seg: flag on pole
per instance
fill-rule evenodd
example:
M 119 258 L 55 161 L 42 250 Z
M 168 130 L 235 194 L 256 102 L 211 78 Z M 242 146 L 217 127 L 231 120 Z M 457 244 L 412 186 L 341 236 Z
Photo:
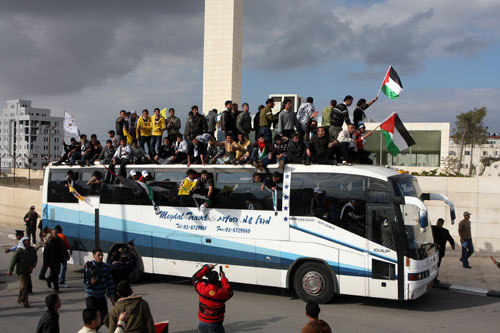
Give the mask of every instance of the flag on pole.
M 381 90 L 389 99 L 394 100 L 398 97 L 403 90 L 403 88 L 402 84 L 398 75 L 394 69 L 391 64 L 388 70 L 381 87 Z
M 416 144 L 415 142 L 409 133 L 396 113 L 394 112 L 385 120 L 381 123 L 380 128 L 385 139 L 387 148 L 394 157 L 400 152 L 409 147 Z
M 161 117 L 164 117 L 162 118 L 167 119 L 167 108 L 163 108 L 160 112 Z
M 76 118 L 65 111 L 64 114 L 64 130 L 69 133 L 79 136 L 79 130 L 76 122 Z

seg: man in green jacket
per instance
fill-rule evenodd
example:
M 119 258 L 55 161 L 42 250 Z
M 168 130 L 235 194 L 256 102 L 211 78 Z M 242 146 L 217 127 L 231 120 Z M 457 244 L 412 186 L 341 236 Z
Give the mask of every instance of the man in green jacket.
M 18 247 L 13 257 L 12 257 L 7 275 L 11 276 L 15 266 L 16 268 L 16 273 L 18 276 L 20 283 L 18 298 L 18 303 L 23 304 L 26 308 L 30 307 L 28 296 L 28 287 L 31 283 L 31 273 L 36 265 L 37 261 L 37 257 L 35 249 L 30 245 L 30 237 L 23 237 L 19 242 Z
M 274 107 L 274 103 L 273 99 L 269 98 L 271 99 L 266 100 L 266 107 L 260 112 L 259 133 L 264 135 L 266 142 L 271 143 L 272 143 L 272 134 L 270 128 L 271 125 L 273 121 L 273 117 L 272 108 Z

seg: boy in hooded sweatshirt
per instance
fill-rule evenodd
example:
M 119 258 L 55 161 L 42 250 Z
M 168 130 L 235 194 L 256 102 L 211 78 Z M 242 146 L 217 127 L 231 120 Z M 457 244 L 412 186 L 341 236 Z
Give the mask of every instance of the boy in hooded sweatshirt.
M 117 292 L 120 298 L 116 301 L 114 306 L 109 315 L 109 332 L 114 332 L 121 313 L 125 311 L 129 314 L 129 318 L 126 324 L 125 331 L 132 333 L 140 333 L 147 332 L 156 333 L 154 321 L 148 304 L 141 296 L 137 296 L 133 294 L 133 291 L 128 281 L 122 279 L 117 286 Z

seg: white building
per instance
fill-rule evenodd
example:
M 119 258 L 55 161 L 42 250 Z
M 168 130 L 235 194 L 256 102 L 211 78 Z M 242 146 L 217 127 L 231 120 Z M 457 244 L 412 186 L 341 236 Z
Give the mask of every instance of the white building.
M 25 168 L 30 167 L 30 157 L 31 159 L 31 168 L 36 169 L 40 169 L 47 164 L 47 160 L 52 161 L 58 159 L 63 152 L 62 147 L 64 137 L 63 122 L 63 117 L 50 117 L 50 109 L 31 107 L 31 100 L 8 100 L 2 116 L 0 119 L 0 155 L 2 168 L 13 168 L 15 159 L 16 167 Z
M 473 175 L 492 176 L 500 177 L 500 137 L 495 132 L 493 135 L 489 135 L 485 145 L 476 145 L 473 150 L 472 150 L 470 145 L 466 145 L 463 150 L 462 165 L 461 173 L 465 174 L 469 174 L 471 167 L 474 168 Z M 460 149 L 460 145 L 450 141 L 449 155 L 455 157 L 459 158 Z M 486 159 L 484 158 L 489 158 L 489 163 L 482 164 Z
M 242 57 L 243 23 L 243 0 L 205 0 L 204 41 L 203 84 L 203 102 L 202 111 L 206 114 L 214 108 L 220 111 L 224 109 L 224 101 L 231 100 L 236 103 L 241 104 L 241 89 L 242 81 L 241 77 Z

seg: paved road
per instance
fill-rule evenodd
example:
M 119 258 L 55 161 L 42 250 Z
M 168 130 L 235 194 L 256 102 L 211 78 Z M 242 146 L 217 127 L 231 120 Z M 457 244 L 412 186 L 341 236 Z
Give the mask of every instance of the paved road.
M 500 324 L 500 299 L 434 289 L 416 301 L 402 303 L 393 301 L 346 296 L 340 296 L 331 303 L 321 306 L 322 311 L 319 317 L 326 320 L 336 332 L 478 332 L 498 332 Z M 300 328 L 307 322 L 304 313 L 304 302 L 296 298 L 293 293 L 284 292 L 280 289 L 249 286 L 237 284 L 233 286 L 235 296 L 228 302 L 225 325 L 227 332 L 300 332 Z M 194 332 L 196 324 L 197 297 L 189 280 L 179 278 L 147 275 L 141 283 L 133 286 L 135 293 L 143 295 L 150 305 L 155 321 L 169 320 L 171 324 L 170 332 Z M 34 283 L 35 294 L 29 297 L 33 308 L 26 309 L 16 303 L 16 299 L 18 283 L 15 277 L 6 277 L 6 271 L 11 255 L 0 253 L 0 281 L 7 281 L 0 284 L 0 332 L 34 332 L 38 321 L 44 311 L 44 297 L 49 294 L 49 290 L 43 282 L 36 279 L 38 272 L 36 268 Z M 62 304 L 60 315 L 61 332 L 76 332 L 81 326 L 81 311 L 84 306 L 81 267 L 68 266 L 68 280 L 71 285 L 69 289 L 63 289 L 61 294 Z M 15 243 L 12 239 L 0 238 L 0 246 Z

